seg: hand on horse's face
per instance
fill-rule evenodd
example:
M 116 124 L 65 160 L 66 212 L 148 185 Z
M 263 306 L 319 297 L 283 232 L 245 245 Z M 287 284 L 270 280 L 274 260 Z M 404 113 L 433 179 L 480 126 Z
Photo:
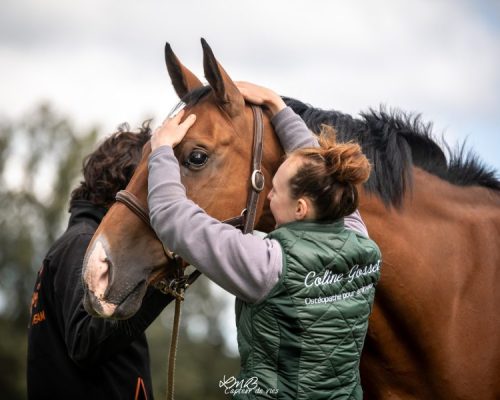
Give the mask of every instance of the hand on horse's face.
M 265 106 L 270 110 L 272 117 L 287 106 L 282 99 L 277 93 L 270 89 L 248 82 L 239 81 L 235 83 L 238 89 L 245 99 L 247 101 L 254 104 Z
M 154 132 L 151 139 L 151 145 L 152 151 L 161 146 L 167 145 L 173 147 L 180 143 L 189 129 L 194 123 L 196 119 L 196 114 L 190 114 L 182 123 L 180 122 L 184 114 L 184 110 L 181 110 L 177 115 L 172 118 L 167 118 L 160 127 L 157 128 Z

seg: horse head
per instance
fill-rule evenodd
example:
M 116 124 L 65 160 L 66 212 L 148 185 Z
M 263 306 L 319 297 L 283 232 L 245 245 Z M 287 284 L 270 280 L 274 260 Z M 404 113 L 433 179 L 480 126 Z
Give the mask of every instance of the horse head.
M 168 43 L 165 48 L 165 56 L 168 72 L 174 88 L 186 110 L 185 117 L 192 113 L 197 115 L 196 121 L 183 140 L 174 150 L 181 166 L 181 178 L 188 196 L 209 214 L 221 221 L 240 215 L 245 208 L 250 186 L 254 116 L 250 107 L 245 101 L 232 80 L 216 59 L 206 41 L 202 39 L 204 73 L 209 85 L 203 86 L 199 79 L 178 60 Z M 150 226 L 122 203 L 117 202 L 109 210 L 92 239 L 85 256 L 83 268 L 83 278 L 85 293 L 84 305 L 88 312 L 103 317 L 128 318 L 138 310 L 148 285 L 164 273 L 168 275 L 173 269 L 173 262 Z M 266 200 L 272 177 L 278 166 L 283 153 L 267 116 L 264 116 L 263 124 L 264 146 L 262 170 L 266 183 L 257 205 L 256 229 L 268 231 L 275 225 Z M 135 196 L 141 207 L 147 210 L 147 196 L 148 160 L 151 149 L 149 142 L 143 149 L 143 156 L 126 190 Z

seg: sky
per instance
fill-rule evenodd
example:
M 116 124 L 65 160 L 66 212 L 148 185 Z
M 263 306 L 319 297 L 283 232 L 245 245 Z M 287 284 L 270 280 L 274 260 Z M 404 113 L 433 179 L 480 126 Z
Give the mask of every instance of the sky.
M 333 109 L 354 115 L 380 105 L 422 115 L 423 121 L 433 123 L 435 136 L 444 138 L 452 146 L 467 139 L 468 148 L 473 148 L 486 164 L 500 170 L 500 2 L 496 0 L 365 0 L 254 0 L 250 1 L 194 0 L 171 1 L 149 0 L 138 1 L 126 0 L 2 0 L 0 16 L 0 116 L 19 119 L 42 101 L 50 101 L 57 111 L 71 118 L 81 127 L 100 126 L 103 135 L 111 133 L 124 121 L 137 128 L 145 118 L 154 118 L 154 124 L 159 124 L 178 100 L 166 71 L 163 51 L 165 42 L 169 42 L 181 61 L 203 80 L 201 36 L 208 41 L 216 57 L 233 79 L 255 82 L 318 107 Z
M 104 135 L 110 133 L 123 121 L 136 128 L 148 117 L 159 123 L 178 100 L 165 69 L 163 50 L 165 42 L 169 42 L 182 62 L 203 80 L 201 36 L 207 40 L 218 59 L 233 79 L 252 81 L 319 107 L 334 109 L 354 115 L 380 105 L 422 115 L 423 120 L 433 123 L 436 136 L 443 136 L 452 145 L 465 139 L 487 164 L 499 168 L 500 130 L 500 1 L 428 0 L 341 1 L 329 0 L 256 0 L 250 1 L 192 0 L 174 1 L 88 0 L 2 0 L 0 19 L 0 115 L 19 118 L 46 99 L 61 113 L 72 118 L 82 127 L 99 125 Z

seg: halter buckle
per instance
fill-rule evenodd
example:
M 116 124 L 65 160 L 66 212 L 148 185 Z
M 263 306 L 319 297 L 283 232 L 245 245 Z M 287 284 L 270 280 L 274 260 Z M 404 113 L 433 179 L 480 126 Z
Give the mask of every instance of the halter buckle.
M 184 292 L 189 285 L 188 280 L 188 276 L 185 275 L 179 278 L 174 278 L 169 281 L 163 280 L 160 281 L 155 284 L 155 288 L 164 294 L 171 295 L 177 299 L 183 301 L 184 299 Z
M 251 183 L 254 190 L 259 193 L 264 189 L 265 183 L 265 178 L 261 170 L 259 169 L 255 169 L 257 170 L 254 170 L 251 176 Z

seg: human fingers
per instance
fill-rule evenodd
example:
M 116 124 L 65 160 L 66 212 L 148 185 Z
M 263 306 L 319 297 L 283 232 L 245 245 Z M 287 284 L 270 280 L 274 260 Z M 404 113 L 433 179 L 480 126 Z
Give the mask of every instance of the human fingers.
M 181 120 L 185 113 L 185 109 L 183 109 L 181 110 L 171 118 L 170 119 L 172 122 L 178 125 L 179 125 Z
M 264 92 L 263 88 L 259 86 L 248 82 L 239 81 L 235 83 L 238 89 L 245 99 L 250 102 L 261 106 L 264 102 Z
M 195 123 L 196 119 L 196 115 L 194 114 L 190 114 L 183 122 L 179 124 L 179 127 L 186 131 L 187 132 L 191 126 Z
M 179 114 L 171 118 L 166 118 L 163 122 L 161 126 L 157 127 L 153 133 L 151 140 L 152 149 L 153 151 L 158 147 L 165 145 L 169 145 L 175 147 L 183 138 L 194 121 L 191 122 L 192 118 L 187 117 L 188 123 L 186 124 L 180 124 L 180 120 L 182 117 L 183 113 L 179 113 Z
M 184 114 L 185 110 L 183 109 L 182 109 L 172 117 L 168 116 L 164 119 L 160 127 L 162 126 L 166 126 L 168 124 L 173 124 L 178 125 L 181 119 Z
M 239 89 L 243 96 L 247 101 L 257 105 L 266 106 L 269 110 L 273 116 L 287 106 L 282 99 L 277 93 L 272 90 L 265 87 L 254 84 L 247 82 L 236 82 L 237 89 Z
M 174 127 L 170 133 L 168 137 L 165 137 L 163 143 L 169 144 L 173 147 L 177 146 L 183 139 L 187 133 L 189 129 L 194 123 L 196 119 L 196 115 L 192 114 L 185 119 L 182 123 L 173 125 Z

